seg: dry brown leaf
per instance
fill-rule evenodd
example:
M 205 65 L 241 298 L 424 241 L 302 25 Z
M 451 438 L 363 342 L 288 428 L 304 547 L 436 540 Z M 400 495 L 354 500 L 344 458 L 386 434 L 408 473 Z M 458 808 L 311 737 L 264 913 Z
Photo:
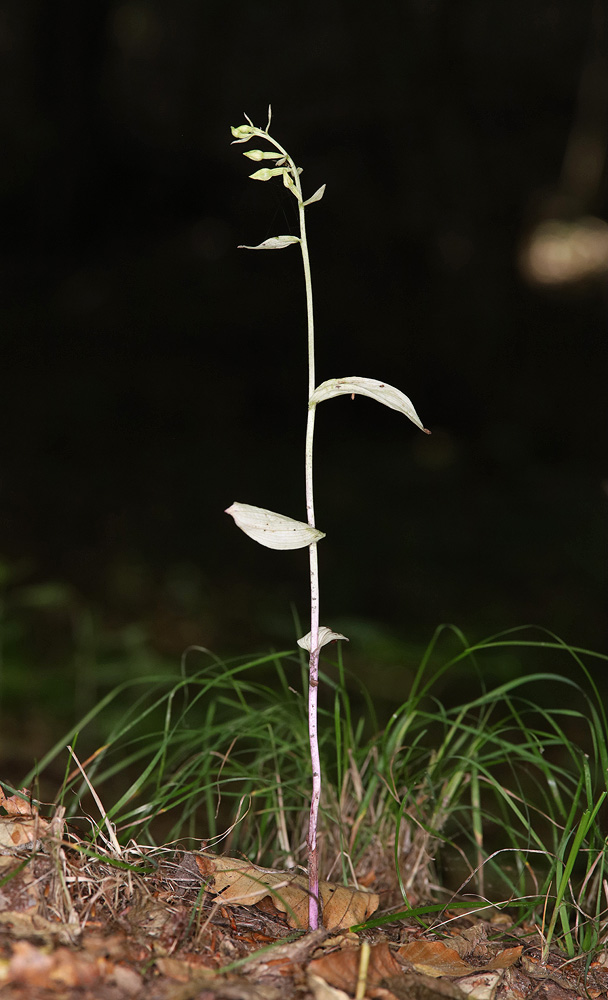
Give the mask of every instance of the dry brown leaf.
M 37 809 L 30 802 L 18 795 L 7 796 L 0 786 L 0 808 L 6 812 L 7 816 L 0 816 L 0 848 L 11 850 L 37 845 L 39 838 L 46 834 L 50 825 L 48 821 L 39 816 Z M 27 790 L 23 790 L 25 795 Z
M 28 801 L 29 793 L 25 788 L 21 790 L 26 797 L 25 799 L 20 795 L 15 794 L 7 797 L 4 791 L 0 786 L 0 808 L 4 809 L 8 816 L 38 816 L 37 809 Z
M 467 928 L 460 933 L 449 938 L 449 946 L 453 948 L 457 951 L 461 958 L 475 949 L 480 942 L 486 940 L 487 936 L 485 926 L 481 921 Z
M 80 925 L 76 923 L 66 923 L 48 920 L 43 916 L 33 911 L 30 906 L 30 912 L 10 911 L 0 911 L 0 926 L 4 926 L 9 929 L 11 937 L 17 939 L 40 939 L 49 943 L 59 940 L 68 943 L 80 934 Z
M 221 897 L 222 903 L 236 905 L 254 905 L 269 895 L 276 909 L 286 914 L 289 925 L 296 929 L 305 929 L 308 925 L 308 878 L 301 873 L 272 870 L 261 868 L 244 859 L 222 857 L 204 852 L 194 855 L 199 872 L 208 883 L 208 890 Z M 379 906 L 379 898 L 376 894 L 350 888 L 327 882 L 321 882 L 319 888 L 322 905 L 324 927 L 331 929 L 346 928 L 365 921 Z
M 399 948 L 398 954 L 412 965 L 416 971 L 420 972 L 433 977 L 446 976 L 453 977 L 466 976 L 476 972 L 482 972 L 509 968 L 517 961 L 523 951 L 521 946 L 505 949 L 499 953 L 487 963 L 481 966 L 468 963 L 461 958 L 457 951 L 440 941 L 430 942 L 421 940 L 412 942 Z
M 62 946 L 51 953 L 42 950 L 26 941 L 16 941 L 13 946 L 13 953 L 8 966 L 8 981 L 18 983 L 32 987 L 39 987 L 51 989 L 85 987 L 90 987 L 99 981 L 105 970 L 102 962 L 92 961 L 85 956 Z
M 504 949 L 487 963 L 481 971 L 488 970 L 499 970 L 509 968 L 515 964 L 522 954 L 523 946 L 518 946 L 510 948 Z
M 332 986 L 319 976 L 310 973 L 307 978 L 309 987 L 314 996 L 315 1000 L 350 1000 L 350 996 L 342 990 Z
M 472 1000 L 493 1000 L 499 983 L 501 979 L 501 972 L 486 972 L 473 973 L 473 975 L 458 980 L 458 986 L 462 992 Z
M 415 972 L 406 972 L 398 976 L 389 977 L 386 981 L 386 985 L 397 1000 L 465 1000 L 465 996 L 458 986 L 449 979 L 435 978 Z M 378 989 L 378 1000 L 381 998 L 381 993 Z
M 187 954 L 180 958 L 169 956 L 161 956 L 155 959 L 155 966 L 161 974 L 180 982 L 189 982 L 194 978 L 202 981 L 206 978 L 213 978 L 216 974 L 215 970 L 205 966 L 202 957 L 198 955 Z
M 28 817 L 21 819 L 10 817 L 0 816 L 0 848 L 13 850 L 35 845 L 39 840 L 41 834 L 47 831 L 41 826 L 45 821 L 39 818 Z
M 323 956 L 310 962 L 308 968 L 309 973 L 319 976 L 331 985 L 352 994 L 355 992 L 359 970 L 360 954 L 360 948 L 346 948 Z M 367 978 L 366 993 L 371 988 L 379 985 L 383 980 L 401 973 L 401 968 L 386 943 L 371 946 Z
M 430 941 L 419 940 L 400 947 L 397 953 L 412 965 L 416 971 L 432 977 L 447 976 L 465 976 L 475 970 L 460 957 L 457 951 L 440 941 L 428 942 Z

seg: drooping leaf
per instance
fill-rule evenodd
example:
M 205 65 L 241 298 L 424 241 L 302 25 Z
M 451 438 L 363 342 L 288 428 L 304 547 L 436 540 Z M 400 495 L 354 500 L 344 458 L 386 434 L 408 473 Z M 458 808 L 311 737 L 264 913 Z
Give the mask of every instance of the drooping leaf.
M 293 236 L 283 235 L 281 236 L 273 237 L 266 240 L 257 246 L 240 245 L 236 248 L 240 248 L 256 250 L 275 250 L 284 248 L 295 243 L 300 243 L 300 238 Z
M 347 637 L 342 634 L 333 631 L 329 628 L 325 626 L 320 626 L 318 632 L 318 649 L 322 648 L 324 645 L 336 640 L 341 640 L 350 641 Z M 302 648 L 310 652 L 311 650 L 311 631 L 304 636 L 297 640 L 297 644 Z
M 319 541 L 325 534 L 305 523 L 271 511 L 246 504 L 236 502 L 224 511 L 232 516 L 237 526 L 252 539 L 265 546 L 273 549 L 284 550 L 303 548 Z
M 426 433 L 431 434 L 422 424 L 410 399 L 399 390 L 393 386 L 377 380 L 361 377 L 345 377 L 325 381 L 315 389 L 309 400 L 309 405 L 313 405 L 335 396 L 361 394 L 369 397 L 405 415 L 418 427 Z
M 326 188 L 326 184 L 323 184 L 314 194 L 303 203 L 304 207 L 321 200 L 324 194 Z

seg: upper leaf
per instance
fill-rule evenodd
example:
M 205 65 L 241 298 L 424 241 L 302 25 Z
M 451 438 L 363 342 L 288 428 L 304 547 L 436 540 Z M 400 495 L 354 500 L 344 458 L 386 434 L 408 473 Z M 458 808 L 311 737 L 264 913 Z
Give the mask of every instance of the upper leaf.
M 315 389 L 309 400 L 309 407 L 334 396 L 360 394 L 368 396 L 387 406 L 404 414 L 418 427 L 429 435 L 430 431 L 424 428 L 410 399 L 399 390 L 389 384 L 375 380 L 361 377 L 345 377 L 325 381 Z
M 297 521 L 288 517 L 271 511 L 235 501 L 225 512 L 232 516 L 237 526 L 246 534 L 259 543 L 270 548 L 280 550 L 286 550 L 306 547 L 318 541 L 326 535 L 304 522 Z
M 299 243 L 300 239 L 298 237 L 287 235 L 283 235 L 281 236 L 273 237 L 266 240 L 256 246 L 240 245 L 236 248 L 241 248 L 257 250 L 273 250 L 283 248 L 295 243 Z

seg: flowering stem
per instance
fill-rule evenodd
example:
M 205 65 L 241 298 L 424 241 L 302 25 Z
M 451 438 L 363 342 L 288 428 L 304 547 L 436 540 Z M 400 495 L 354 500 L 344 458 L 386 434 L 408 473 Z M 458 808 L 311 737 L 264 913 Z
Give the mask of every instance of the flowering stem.
M 309 821 L 308 844 L 309 890 L 309 929 L 316 930 L 319 922 L 319 885 L 317 835 L 318 814 L 321 792 L 321 773 L 318 740 L 318 715 L 317 711 L 319 674 L 319 584 L 317 543 L 313 542 L 309 547 L 310 589 L 310 638 L 308 711 L 312 780 L 312 790 Z M 315 352 L 312 283 L 305 224 L 305 212 L 299 177 L 294 165 L 294 177 L 298 193 L 298 198 L 301 248 L 305 279 L 307 310 L 308 344 L 308 398 L 312 397 L 315 387 Z M 313 448 L 316 404 L 308 405 L 305 452 L 306 504 L 308 525 L 315 527 L 313 479 Z
M 319 924 L 319 883 L 317 837 L 318 812 L 321 794 L 321 772 L 318 739 L 319 629 L 319 584 L 317 542 L 312 542 L 309 547 L 310 589 L 310 641 L 308 706 L 309 736 L 312 776 L 312 790 L 307 841 L 309 874 L 309 929 L 316 930 Z M 297 198 L 299 213 L 300 245 L 304 270 L 306 294 L 308 342 L 308 400 L 312 397 L 315 387 L 315 351 L 312 282 L 306 234 L 304 199 L 297 167 L 287 152 L 269 133 L 270 117 L 266 131 L 252 126 L 232 131 L 239 141 L 245 142 L 254 135 L 264 138 L 279 152 L 281 158 L 276 160 L 276 154 L 267 154 L 268 158 L 275 159 L 278 165 L 259 172 L 257 179 L 263 180 L 281 174 Z M 310 527 L 315 528 L 313 477 L 313 447 L 316 403 L 309 403 L 307 421 L 305 445 L 305 483 L 307 520 Z M 258 154 L 253 159 L 267 158 L 264 154 Z

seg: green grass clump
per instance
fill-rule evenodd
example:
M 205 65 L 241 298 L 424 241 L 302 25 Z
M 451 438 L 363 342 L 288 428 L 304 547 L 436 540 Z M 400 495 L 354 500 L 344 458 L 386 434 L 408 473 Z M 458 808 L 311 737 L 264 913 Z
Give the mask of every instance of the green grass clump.
M 535 920 L 548 947 L 557 940 L 569 956 L 598 948 L 608 932 L 604 892 L 606 848 L 601 822 L 608 770 L 606 714 L 586 661 L 605 657 L 569 646 L 547 633 L 505 633 L 470 646 L 457 630 L 440 628 L 421 661 L 409 695 L 379 730 L 365 690 L 353 693 L 341 660 L 325 663 L 319 729 L 321 758 L 326 778 L 319 823 L 321 876 L 350 882 L 371 879 L 390 920 L 430 902 L 437 913 L 459 898 L 472 906 L 500 905 L 522 921 Z M 184 655 L 181 676 L 139 678 L 117 687 L 23 779 L 26 787 L 77 738 L 86 747 L 87 726 L 103 727 L 104 713 L 116 719 L 117 705 L 129 702 L 85 770 L 105 808 L 92 839 L 110 819 L 122 841 L 157 842 L 204 838 L 210 847 L 244 854 L 259 863 L 287 867 L 305 862 L 309 800 L 307 744 L 307 663 L 292 651 L 223 662 L 196 648 Z M 57 800 L 74 820 L 89 804 L 82 776 L 76 769 L 64 782 Z M 438 696 L 452 676 L 468 695 L 449 709 Z M 513 676 L 513 657 L 525 654 L 535 670 Z

